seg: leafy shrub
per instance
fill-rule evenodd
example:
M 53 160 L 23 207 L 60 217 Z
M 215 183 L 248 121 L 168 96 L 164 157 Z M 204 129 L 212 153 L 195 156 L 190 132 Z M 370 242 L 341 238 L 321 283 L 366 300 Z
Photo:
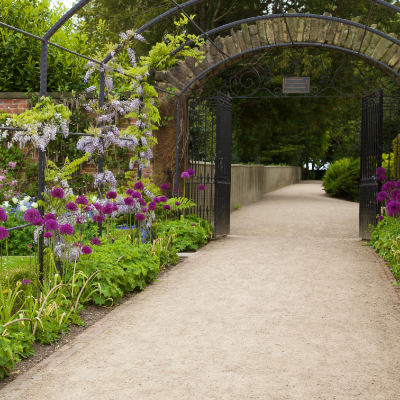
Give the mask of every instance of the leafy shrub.
M 332 163 L 323 178 L 323 186 L 328 195 L 358 202 L 359 200 L 359 191 L 360 169 L 360 158 L 353 161 L 347 158 Z

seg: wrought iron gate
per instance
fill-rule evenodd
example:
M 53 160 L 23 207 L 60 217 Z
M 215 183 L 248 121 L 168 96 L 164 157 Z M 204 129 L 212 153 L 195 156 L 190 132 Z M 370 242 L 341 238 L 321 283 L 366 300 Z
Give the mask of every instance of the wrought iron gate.
M 194 175 L 185 180 L 185 195 L 191 198 L 197 206 L 190 211 L 214 224 L 215 235 L 224 235 L 230 233 L 230 200 L 231 178 L 231 153 L 232 131 L 232 111 L 233 103 L 232 99 L 218 92 L 216 97 L 204 98 L 188 98 L 187 167 L 194 170 Z
M 364 239 L 370 239 L 370 225 L 376 226 L 377 222 L 377 216 L 379 212 L 379 205 L 376 200 L 379 189 L 379 184 L 376 174 L 376 169 L 382 165 L 383 117 L 383 91 L 379 90 L 363 98 L 362 103 L 361 143 L 361 170 L 359 214 L 359 236 Z

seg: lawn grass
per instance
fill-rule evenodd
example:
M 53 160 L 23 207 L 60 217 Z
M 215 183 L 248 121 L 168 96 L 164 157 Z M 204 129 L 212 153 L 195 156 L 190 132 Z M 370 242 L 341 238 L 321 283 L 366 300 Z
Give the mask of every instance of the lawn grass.
M 15 269 L 22 266 L 29 266 L 30 264 L 30 257 L 28 256 L 8 256 L 10 257 L 3 256 L 2 260 L 3 268 L 4 269 Z M 32 257 L 32 265 L 35 262 L 34 257 Z

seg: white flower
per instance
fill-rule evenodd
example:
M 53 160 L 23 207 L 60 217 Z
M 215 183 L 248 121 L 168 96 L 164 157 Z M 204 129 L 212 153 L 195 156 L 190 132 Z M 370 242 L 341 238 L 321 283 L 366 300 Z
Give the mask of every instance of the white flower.
M 21 200 L 20 202 L 19 200 L 19 203 L 21 206 L 25 204 L 25 200 Z
M 17 204 L 18 203 L 18 199 L 15 197 L 13 197 L 12 200 L 14 204 Z
M 91 200 L 93 201 L 91 202 L 96 202 L 97 200 L 97 196 L 93 195 L 95 196 L 92 196 Z
M 23 213 L 24 212 L 27 210 L 27 207 L 25 206 L 21 206 L 20 209 Z
M 30 196 L 26 196 L 25 198 L 24 196 L 24 201 L 26 202 L 30 202 L 28 201 L 32 198 Z
M 10 205 L 8 201 L 4 201 L 3 206 L 7 208 L 7 207 L 11 206 Z
M 34 202 L 32 204 L 31 202 L 31 207 L 37 209 L 38 207 L 38 203 Z

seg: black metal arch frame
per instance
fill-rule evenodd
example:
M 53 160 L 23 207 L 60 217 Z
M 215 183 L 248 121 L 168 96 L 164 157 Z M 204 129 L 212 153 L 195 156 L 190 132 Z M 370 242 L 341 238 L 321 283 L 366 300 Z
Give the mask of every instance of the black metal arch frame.
M 189 20 L 201 33 L 200 37 L 206 37 L 215 48 L 226 58 L 216 65 L 220 65 L 229 60 L 234 60 L 235 56 L 230 56 L 226 54 L 211 40 L 210 35 L 224 29 L 242 22 L 250 22 L 258 19 L 277 18 L 283 18 L 288 28 L 287 18 L 305 16 L 309 18 L 315 18 L 328 19 L 341 22 L 358 27 L 364 28 L 364 33 L 363 42 L 367 31 L 369 31 L 379 35 L 395 43 L 400 44 L 400 42 L 388 35 L 368 27 L 369 22 L 375 5 L 381 6 L 395 12 L 400 13 L 400 8 L 383 0 L 368 0 L 372 3 L 366 25 L 362 25 L 354 22 L 326 16 L 306 14 L 293 14 L 285 13 L 280 0 L 279 3 L 282 13 L 269 16 L 262 16 L 226 25 L 220 28 L 205 32 L 189 17 L 185 11 L 186 8 L 204 1 L 205 0 L 190 0 L 182 4 L 178 4 L 175 0 L 170 0 L 174 7 L 148 22 L 135 32 L 137 35 L 141 33 L 174 14 L 183 13 Z M 40 80 L 40 97 L 45 96 L 47 91 L 47 66 L 48 46 L 50 45 L 67 52 L 100 65 L 104 65 L 111 60 L 112 56 L 109 53 L 101 62 L 58 45 L 49 40 L 60 28 L 82 8 L 92 0 L 81 0 L 69 10 L 41 37 L 35 35 L 4 23 L 0 22 L 0 26 L 17 32 L 40 41 L 41 41 Z M 39 160 L 38 199 L 43 199 L 42 194 L 44 190 L 44 164 L 45 156 L 44 152 L 39 151 Z M 179 142 L 181 97 L 188 88 L 188 85 L 182 92 L 176 95 L 178 97 L 177 114 L 177 157 L 176 185 L 178 182 Z M 104 103 L 105 87 L 105 77 L 104 72 L 100 72 L 99 82 L 100 84 L 99 103 L 101 107 Z M 353 51 L 328 45 L 321 45 L 317 47 L 323 47 L 346 52 L 353 54 Z M 291 37 L 291 42 L 288 46 L 310 46 L 310 43 L 294 43 Z M 39 240 L 39 263 L 42 263 L 42 240 Z M 380 63 L 364 55 L 365 60 L 378 65 Z M 278 47 L 279 45 L 273 46 L 264 46 L 257 49 L 260 51 L 274 47 Z M 100 156 L 99 161 L 99 172 L 102 172 L 103 164 Z M 116 50 L 116 52 L 121 50 L 123 46 L 119 46 Z M 287 47 L 289 44 L 281 44 L 280 47 Z M 157 87 L 157 90 L 164 91 L 163 89 Z M 121 74 L 134 78 L 124 73 Z M 253 48 L 249 53 L 254 52 Z M 381 66 L 388 69 L 385 65 Z M 242 55 L 247 53 L 243 51 Z

